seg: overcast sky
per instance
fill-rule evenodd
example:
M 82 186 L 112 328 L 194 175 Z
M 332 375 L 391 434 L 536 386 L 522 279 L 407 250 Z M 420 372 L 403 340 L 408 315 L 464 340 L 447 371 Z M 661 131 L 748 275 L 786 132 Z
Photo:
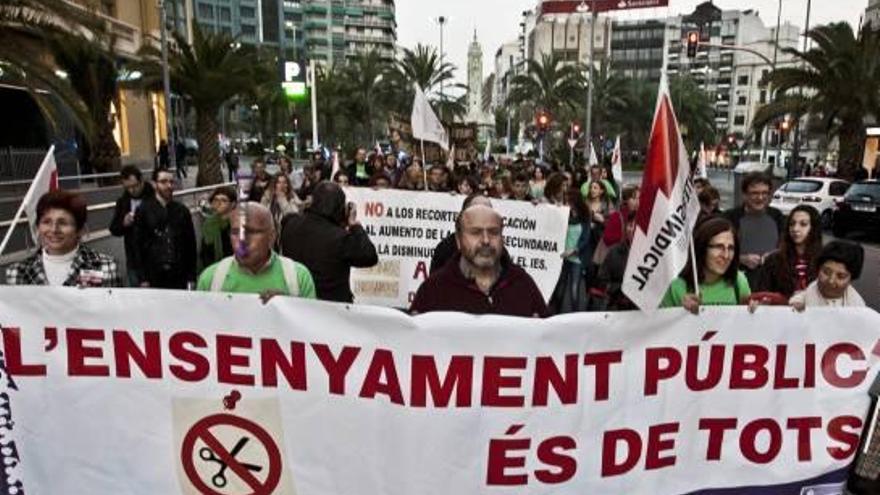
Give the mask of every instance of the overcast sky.
M 442 15 L 449 19 L 444 28 L 444 51 L 448 60 L 458 67 L 456 75 L 460 82 L 466 82 L 466 66 L 467 50 L 475 28 L 483 50 L 484 77 L 492 72 L 495 52 L 502 43 L 516 40 L 522 11 L 533 9 L 538 5 L 538 0 L 396 0 L 396 11 L 398 26 L 398 44 L 412 49 L 417 43 L 439 46 L 440 30 L 436 19 Z M 869 0 L 812 0 L 811 25 L 843 20 L 856 26 Z M 633 10 L 615 15 L 625 19 L 645 19 L 671 16 L 690 12 L 703 0 L 669 0 L 669 8 Z M 714 0 L 721 9 L 756 9 L 766 25 L 775 24 L 778 0 Z M 802 28 L 805 24 L 806 0 L 781 0 L 783 23 L 787 20 Z

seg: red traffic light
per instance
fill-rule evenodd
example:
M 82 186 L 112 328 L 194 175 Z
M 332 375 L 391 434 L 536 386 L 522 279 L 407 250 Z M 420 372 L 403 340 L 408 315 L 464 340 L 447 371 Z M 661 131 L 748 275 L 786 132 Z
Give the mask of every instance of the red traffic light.
M 576 134 L 580 132 L 580 128 L 579 124 L 574 123 L 572 127 L 573 132 Z
M 549 117 L 545 114 L 541 114 L 538 119 L 538 123 L 543 126 L 547 125 L 549 122 Z
M 699 33 L 695 31 L 691 31 L 687 33 L 687 58 L 694 58 L 696 57 L 699 41 Z

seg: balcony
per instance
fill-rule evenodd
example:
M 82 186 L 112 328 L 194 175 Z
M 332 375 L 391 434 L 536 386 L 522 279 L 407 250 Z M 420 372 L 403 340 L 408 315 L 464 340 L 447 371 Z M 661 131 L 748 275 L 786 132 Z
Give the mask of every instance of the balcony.
M 365 27 L 388 29 L 393 29 L 396 27 L 394 22 L 389 20 L 368 20 L 361 18 L 350 18 L 346 20 L 346 24 L 354 26 Z

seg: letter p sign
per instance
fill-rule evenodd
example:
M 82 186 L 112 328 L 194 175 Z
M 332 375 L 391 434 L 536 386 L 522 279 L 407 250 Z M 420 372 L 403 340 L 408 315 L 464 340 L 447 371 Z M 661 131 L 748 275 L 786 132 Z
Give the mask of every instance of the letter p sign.
M 298 62 L 285 62 L 284 67 L 284 82 L 290 82 L 297 81 L 301 79 L 302 69 Z

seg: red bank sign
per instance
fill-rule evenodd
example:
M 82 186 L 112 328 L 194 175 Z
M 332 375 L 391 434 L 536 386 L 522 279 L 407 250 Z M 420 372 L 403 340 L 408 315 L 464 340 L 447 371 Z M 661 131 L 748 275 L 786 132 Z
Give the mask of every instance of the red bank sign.
M 585 0 L 585 4 L 589 7 L 590 11 L 603 12 L 618 10 L 624 10 L 644 8 L 664 7 L 669 5 L 669 0 Z M 577 12 L 577 8 L 582 2 L 579 0 L 546 0 L 541 3 L 540 12 L 541 15 L 550 14 L 565 14 Z

